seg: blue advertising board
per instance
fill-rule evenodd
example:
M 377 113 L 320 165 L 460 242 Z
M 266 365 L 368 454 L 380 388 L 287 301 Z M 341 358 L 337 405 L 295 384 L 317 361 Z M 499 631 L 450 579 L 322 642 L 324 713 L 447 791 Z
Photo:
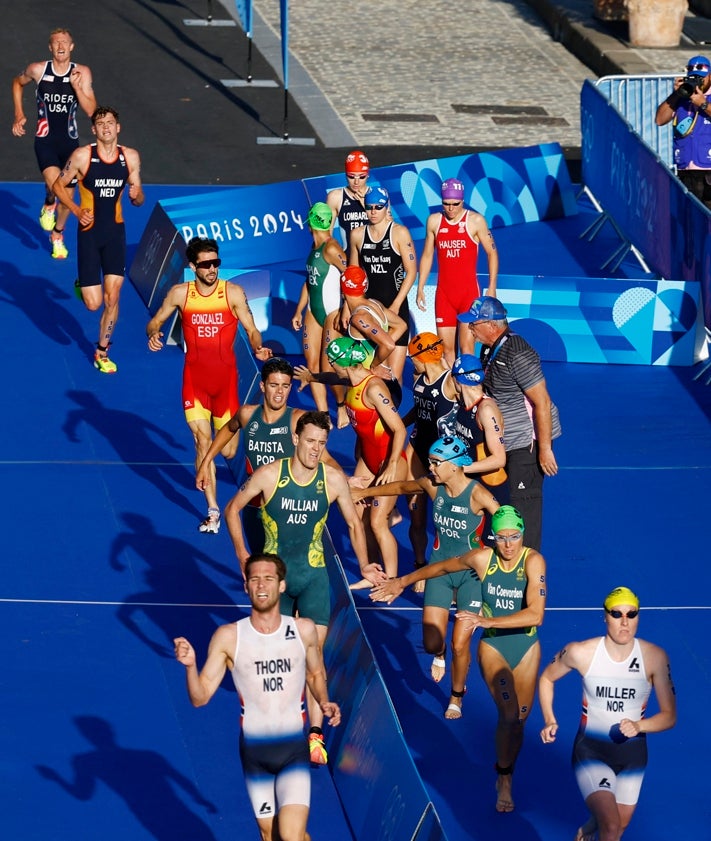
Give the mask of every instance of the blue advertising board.
M 576 200 L 561 147 L 554 143 L 477 154 L 434 159 L 371 169 L 368 182 L 372 186 L 381 186 L 388 190 L 393 217 L 408 228 L 415 242 L 424 240 L 426 222 L 429 214 L 441 211 L 441 182 L 449 177 L 463 181 L 465 203 L 483 215 L 491 228 L 577 214 Z M 310 202 L 322 201 L 329 190 L 345 186 L 343 173 L 306 179 L 304 183 Z

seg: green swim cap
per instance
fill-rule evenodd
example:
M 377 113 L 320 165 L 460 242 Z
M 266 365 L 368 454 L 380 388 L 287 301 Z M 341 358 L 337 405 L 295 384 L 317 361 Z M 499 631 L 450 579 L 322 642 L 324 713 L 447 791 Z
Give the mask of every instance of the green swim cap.
M 331 208 L 325 202 L 316 202 L 310 209 L 307 217 L 307 221 L 310 227 L 315 230 L 329 230 L 333 219 L 333 213 Z
M 352 367 L 356 365 L 365 363 L 368 356 L 367 350 L 361 342 L 348 337 L 340 337 L 331 341 L 326 348 L 326 355 L 330 362 L 335 363 L 342 367 Z
M 524 531 L 524 523 L 522 515 L 517 509 L 510 505 L 502 505 L 492 516 L 492 529 L 494 533 L 507 529 Z

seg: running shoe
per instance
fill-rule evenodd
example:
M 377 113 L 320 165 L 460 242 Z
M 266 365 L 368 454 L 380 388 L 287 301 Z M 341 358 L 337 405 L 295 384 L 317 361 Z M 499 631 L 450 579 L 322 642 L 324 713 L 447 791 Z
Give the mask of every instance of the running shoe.
M 68 249 L 66 248 L 62 234 L 55 234 L 50 234 L 50 239 L 52 246 L 52 258 L 57 259 L 66 259 L 68 256 Z
M 98 369 L 101 373 L 108 374 L 113 374 L 117 372 L 117 365 L 106 355 L 101 355 L 99 351 L 97 350 L 94 357 L 94 367 Z
M 206 519 L 199 524 L 199 531 L 202 533 L 209 533 L 216 534 L 219 532 L 221 519 L 219 509 L 215 508 L 209 508 Z
M 326 765 L 328 757 L 324 742 L 324 737 L 322 733 L 312 733 L 314 732 L 308 734 L 308 747 L 311 763 L 319 765 Z
M 51 205 L 43 204 L 39 218 L 39 222 L 42 229 L 48 232 L 50 232 L 54 230 L 56 219 L 56 202 Z

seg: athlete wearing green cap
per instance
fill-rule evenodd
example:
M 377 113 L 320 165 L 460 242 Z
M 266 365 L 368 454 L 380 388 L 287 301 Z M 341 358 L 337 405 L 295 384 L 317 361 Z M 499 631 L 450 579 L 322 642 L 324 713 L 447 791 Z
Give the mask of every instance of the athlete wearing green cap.
M 494 513 L 500 507 L 492 493 L 476 480 L 466 475 L 464 468 L 472 462 L 464 442 L 454 437 L 445 436 L 437 439 L 430 447 L 428 461 L 431 472 L 414 479 L 386 484 L 375 490 L 350 488 L 355 501 L 375 495 L 426 494 L 432 501 L 435 538 L 430 564 L 480 547 L 485 512 Z M 434 656 L 430 669 L 433 680 L 438 683 L 444 676 L 446 669 L 446 638 L 451 604 L 455 601 L 458 609 L 476 611 L 481 608 L 482 594 L 481 580 L 470 567 L 456 572 L 430 579 L 426 582 L 422 620 L 424 650 Z M 466 680 L 471 660 L 471 631 L 458 621 L 453 628 L 451 644 L 452 658 L 452 675 L 450 699 L 445 712 L 445 719 L 457 719 L 461 717 Z
M 636 637 L 639 620 L 639 598 L 628 587 L 617 587 L 608 594 L 603 603 L 606 634 L 583 641 L 570 643 L 561 650 L 543 672 L 539 682 L 539 699 L 545 724 L 540 734 L 544 744 L 555 742 L 559 726 L 553 711 L 554 682 L 574 670 L 581 674 L 583 681 L 583 713 L 573 747 L 573 764 L 578 786 L 590 812 L 589 820 L 577 830 L 576 841 L 619 841 L 635 811 L 647 762 L 646 735 L 670 729 L 676 723 L 676 701 L 669 660 L 665 651 L 659 647 Z M 653 687 L 660 712 L 647 718 L 645 712 Z
M 313 237 L 313 246 L 306 260 L 307 276 L 291 321 L 294 331 L 302 331 L 302 345 L 307 368 L 315 372 L 329 370 L 324 347 L 334 338 L 341 335 L 338 328 L 340 303 L 340 276 L 347 264 L 346 254 L 331 234 L 333 211 L 325 202 L 316 202 L 309 210 L 307 221 Z M 316 379 L 310 383 L 315 404 L 320 411 L 328 411 L 327 388 Z M 337 384 L 332 387 L 338 410 L 337 425 L 342 428 L 348 424 L 343 403 L 345 388 Z
M 523 727 L 532 707 L 540 659 L 540 646 L 536 629 L 543 621 L 546 597 L 545 560 L 538 551 L 524 546 L 524 522 L 519 510 L 505 504 L 491 517 L 496 549 L 479 549 L 427 566 L 401 578 L 387 581 L 373 589 L 371 600 L 390 602 L 410 584 L 472 568 L 482 581 L 482 608 L 479 614 L 460 609 L 455 616 L 470 633 L 480 626 L 483 630 L 477 653 L 480 671 L 498 709 L 498 720 L 496 734 L 497 812 L 513 812 L 512 777 L 515 763 L 523 742 Z
M 345 399 L 348 416 L 357 438 L 359 456 L 352 476 L 363 486 L 371 486 L 404 479 L 407 473 L 407 464 L 404 454 L 407 432 L 386 383 L 364 366 L 366 353 L 361 342 L 345 337 L 331 342 L 326 349 L 329 360 L 337 375 L 348 378 L 350 384 Z M 389 517 L 396 503 L 396 498 L 376 495 L 372 507 L 357 506 L 367 533 L 372 539 L 369 545 L 377 544 L 385 571 L 390 578 L 398 574 L 398 543 L 390 528 Z

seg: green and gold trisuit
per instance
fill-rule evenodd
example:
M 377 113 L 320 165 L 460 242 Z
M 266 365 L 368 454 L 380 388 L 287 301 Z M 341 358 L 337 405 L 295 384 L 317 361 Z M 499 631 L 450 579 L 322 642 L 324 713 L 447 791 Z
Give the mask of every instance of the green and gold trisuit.
M 524 548 L 513 570 L 507 571 L 502 568 L 497 555 L 492 549 L 486 573 L 482 579 L 483 615 L 489 617 L 504 616 L 518 612 L 526 607 L 526 589 L 528 580 L 525 568 L 525 561 L 530 549 Z M 536 626 L 519 628 L 505 629 L 490 628 L 484 630 L 481 642 L 489 645 L 498 650 L 513 670 L 529 649 L 536 643 L 538 638 Z
M 281 612 L 293 616 L 297 609 L 300 616 L 311 618 L 316 624 L 328 625 L 330 614 L 330 594 L 322 538 L 330 504 L 324 463 L 319 463 L 312 479 L 305 486 L 295 481 L 290 468 L 291 458 L 284 458 L 279 461 L 279 475 L 273 492 L 260 508 L 265 537 L 264 552 L 278 554 L 287 565 L 286 590 L 281 599 Z

